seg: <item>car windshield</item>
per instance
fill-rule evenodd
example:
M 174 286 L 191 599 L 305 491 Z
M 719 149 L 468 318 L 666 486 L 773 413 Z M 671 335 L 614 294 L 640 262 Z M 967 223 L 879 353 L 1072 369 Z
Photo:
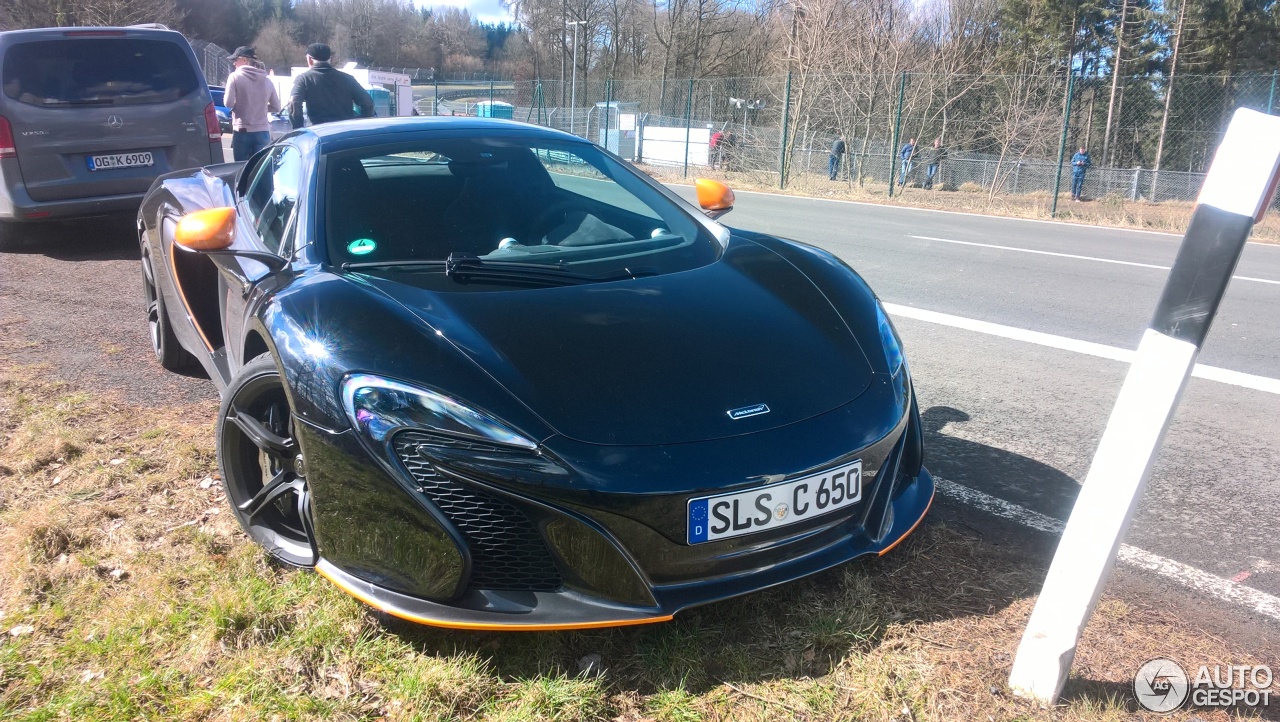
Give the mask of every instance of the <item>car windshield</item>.
M 701 223 L 626 167 L 590 144 L 541 139 L 482 136 L 432 139 L 401 146 L 333 153 L 327 156 L 325 234 L 329 259 L 334 265 L 389 264 L 423 262 L 423 268 L 451 257 L 478 258 L 472 264 L 514 269 L 513 263 L 601 278 L 612 277 L 625 270 L 645 275 L 685 270 L 712 262 L 721 248 Z

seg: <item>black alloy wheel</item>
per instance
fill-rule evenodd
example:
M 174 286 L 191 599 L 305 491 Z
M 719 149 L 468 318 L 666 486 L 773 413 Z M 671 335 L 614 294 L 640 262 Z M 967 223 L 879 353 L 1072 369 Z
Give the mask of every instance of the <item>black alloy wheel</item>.
M 218 415 L 217 454 L 225 491 L 237 520 L 249 536 L 279 561 L 294 567 L 313 567 L 318 558 L 314 540 L 310 494 L 305 475 L 305 464 L 294 432 L 295 422 L 274 358 L 268 354 L 257 358 L 245 366 L 227 389 Z
M 143 273 L 143 287 L 150 341 L 156 358 L 165 369 L 177 372 L 193 371 L 199 367 L 197 360 L 180 345 L 173 330 L 163 299 L 157 288 L 149 247 L 144 243 L 141 247 L 141 261 Z

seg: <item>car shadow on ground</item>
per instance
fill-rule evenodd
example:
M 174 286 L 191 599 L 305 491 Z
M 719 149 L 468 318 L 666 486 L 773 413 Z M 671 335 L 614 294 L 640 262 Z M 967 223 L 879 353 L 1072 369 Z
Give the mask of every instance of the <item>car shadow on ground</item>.
M 63 261 L 104 260 L 137 260 L 140 254 L 134 214 L 115 214 L 113 215 L 79 220 L 21 224 L 18 231 L 19 243 L 9 252 L 23 254 L 36 254 Z
M 1057 540 L 1015 531 L 1014 538 L 978 530 L 965 522 L 965 512 L 939 498 L 922 528 L 886 556 L 860 559 L 806 579 L 744 597 L 683 612 L 671 622 L 619 629 L 527 634 L 465 633 L 419 626 L 379 615 L 382 625 L 426 654 L 473 653 L 506 678 L 523 679 L 554 673 L 578 674 L 582 658 L 598 653 L 614 684 L 644 694 L 681 689 L 695 695 L 718 685 L 821 677 L 877 652 L 902 630 L 936 622 L 988 618 L 1038 590 Z M 1062 497 L 1074 496 L 1075 480 L 1050 466 L 1001 449 L 946 436 L 945 426 L 969 419 L 965 412 L 945 406 L 924 411 L 927 463 L 936 471 L 963 462 L 971 478 L 1014 476 L 1040 484 Z M 1095 698 L 1086 681 L 1067 690 Z
M 921 416 L 926 450 L 926 465 L 935 476 L 1060 519 L 1065 519 L 1074 505 L 1081 485 L 1076 479 L 1052 466 L 1020 454 L 963 438 L 959 426 L 970 419 L 969 413 L 946 406 L 934 406 L 924 411 Z

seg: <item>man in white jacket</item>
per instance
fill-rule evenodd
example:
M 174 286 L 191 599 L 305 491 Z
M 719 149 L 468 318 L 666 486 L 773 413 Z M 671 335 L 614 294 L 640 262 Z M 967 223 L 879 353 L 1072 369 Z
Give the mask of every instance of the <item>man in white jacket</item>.
M 256 59 L 255 48 L 240 46 L 229 59 L 236 65 L 225 86 L 224 103 L 231 113 L 233 130 L 232 145 L 234 161 L 244 161 L 270 143 L 270 124 L 268 113 L 280 111 L 280 103 L 274 86 Z

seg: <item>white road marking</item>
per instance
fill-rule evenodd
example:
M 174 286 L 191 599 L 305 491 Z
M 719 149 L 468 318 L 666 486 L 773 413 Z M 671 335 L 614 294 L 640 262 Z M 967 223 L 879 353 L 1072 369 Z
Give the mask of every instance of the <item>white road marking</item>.
M 1112 226 L 1108 226 L 1044 219 L 1026 218 L 969 212 L 917 207 L 876 202 L 812 197 L 773 192 L 742 190 L 735 190 L 735 195 L 761 195 L 800 200 L 818 201 L 830 203 L 837 203 L 931 213 L 958 215 L 1005 221 L 1016 221 L 1049 224 L 1112 231 L 1167 236 L 1173 238 L 1182 238 L 1182 233 L 1167 232 Z M 1280 245 L 1255 241 L 1248 241 L 1252 245 L 1280 249 Z M 667 187 L 675 188 L 680 187 L 693 189 L 694 185 L 678 183 L 664 183 Z
M 1170 271 L 1170 266 L 1143 263 L 1041 250 L 975 242 L 916 235 L 908 235 L 909 238 L 961 245 L 978 247 L 1081 260 Z M 1235 280 L 1249 281 L 1267 284 L 1280 285 L 1280 281 L 1238 275 L 1231 277 Z
M 1178 583 L 1183 586 L 1240 607 L 1280 622 L 1280 598 L 1209 573 L 1189 565 L 1156 555 L 1131 545 L 1121 544 L 1117 559 L 1129 566 L 1141 569 Z M 1060 520 L 1025 508 L 1007 501 L 935 476 L 936 487 L 943 496 L 1032 529 L 1052 534 L 1061 534 L 1065 524 Z
M 1127 349 L 1029 330 L 891 303 L 883 303 L 884 307 L 890 314 L 956 328 L 1127 363 L 1132 363 L 1136 351 Z M 1193 377 L 1280 395 L 1280 380 L 1197 363 L 1192 372 Z

